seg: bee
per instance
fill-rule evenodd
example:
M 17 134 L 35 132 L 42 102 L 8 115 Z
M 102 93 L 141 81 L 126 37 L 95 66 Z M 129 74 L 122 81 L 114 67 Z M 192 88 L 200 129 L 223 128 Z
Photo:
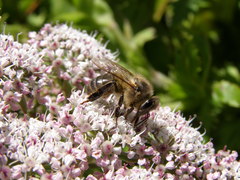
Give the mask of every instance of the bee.
M 106 73 L 97 77 L 91 81 L 89 85 L 87 85 L 87 92 L 89 95 L 87 98 L 86 102 L 90 101 L 94 101 L 100 98 L 107 97 L 111 94 L 113 94 L 119 97 L 118 104 L 114 112 L 116 119 L 123 114 L 126 120 L 128 116 L 135 108 L 136 112 L 131 121 L 135 127 L 141 126 L 147 120 L 149 116 L 149 112 L 154 109 L 159 105 L 159 99 L 155 96 L 153 96 L 153 88 L 149 82 L 146 79 L 139 75 L 135 75 L 123 67 L 113 61 L 106 59 L 102 59 L 98 60 L 96 59 L 92 59 L 93 64 L 95 64 L 98 68 Z M 140 117 L 145 115 L 145 119 L 140 121 Z M 122 106 L 124 106 L 124 111 L 120 111 Z

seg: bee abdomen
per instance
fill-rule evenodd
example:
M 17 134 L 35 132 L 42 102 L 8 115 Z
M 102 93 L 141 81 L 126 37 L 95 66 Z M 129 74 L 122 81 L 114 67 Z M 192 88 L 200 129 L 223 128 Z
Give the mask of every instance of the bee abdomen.
M 90 94 L 97 91 L 98 89 L 102 87 L 108 83 L 113 81 L 113 76 L 110 74 L 103 74 L 105 75 L 101 75 L 92 80 L 88 86 L 87 87 L 87 93 Z

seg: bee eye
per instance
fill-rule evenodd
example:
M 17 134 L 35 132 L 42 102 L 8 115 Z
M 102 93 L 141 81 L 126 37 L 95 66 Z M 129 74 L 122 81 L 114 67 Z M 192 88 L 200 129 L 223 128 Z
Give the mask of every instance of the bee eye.
M 153 97 L 149 99 L 140 106 L 139 110 L 139 114 L 141 115 L 146 113 L 152 110 L 158 106 L 159 102 L 158 98 L 157 97 Z
M 149 107 L 151 107 L 154 102 L 150 99 L 146 101 L 141 107 L 141 109 L 149 109 Z

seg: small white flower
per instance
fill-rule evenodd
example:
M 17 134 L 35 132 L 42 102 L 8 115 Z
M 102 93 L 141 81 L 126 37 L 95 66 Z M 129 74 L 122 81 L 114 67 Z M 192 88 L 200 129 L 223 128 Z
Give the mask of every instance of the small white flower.
M 72 155 L 70 154 L 68 154 L 63 157 L 63 162 L 66 166 L 70 167 L 72 164 L 76 162 L 76 158 Z
M 166 169 L 172 170 L 176 168 L 176 167 L 173 161 L 169 161 L 166 165 L 166 167 L 165 165 Z
M 131 159 L 135 156 L 136 153 L 134 151 L 130 151 L 130 153 L 129 151 L 127 156 L 130 160 Z

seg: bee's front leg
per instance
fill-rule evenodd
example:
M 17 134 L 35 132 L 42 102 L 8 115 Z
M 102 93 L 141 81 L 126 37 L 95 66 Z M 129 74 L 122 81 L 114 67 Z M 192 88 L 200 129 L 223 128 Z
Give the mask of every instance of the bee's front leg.
M 118 102 L 118 106 L 116 107 L 114 115 L 116 116 L 114 117 L 118 117 L 117 118 L 121 116 L 122 114 L 120 110 L 121 107 L 123 103 L 124 97 L 125 96 L 121 95 Z
M 137 129 L 143 125 L 143 124 L 147 122 L 148 118 L 150 117 L 150 113 L 149 112 L 143 115 L 136 115 L 135 119 L 134 124 L 135 129 Z
M 121 109 L 120 109 L 123 104 L 124 96 L 123 94 L 122 94 L 119 99 L 118 104 L 118 105 L 115 110 L 114 115 L 116 119 L 116 128 L 118 124 L 117 123 L 118 116 L 119 118 L 123 113 L 121 111 Z
M 134 107 L 129 107 L 131 108 L 128 108 L 124 116 L 125 116 L 126 120 L 128 116 L 134 109 Z

